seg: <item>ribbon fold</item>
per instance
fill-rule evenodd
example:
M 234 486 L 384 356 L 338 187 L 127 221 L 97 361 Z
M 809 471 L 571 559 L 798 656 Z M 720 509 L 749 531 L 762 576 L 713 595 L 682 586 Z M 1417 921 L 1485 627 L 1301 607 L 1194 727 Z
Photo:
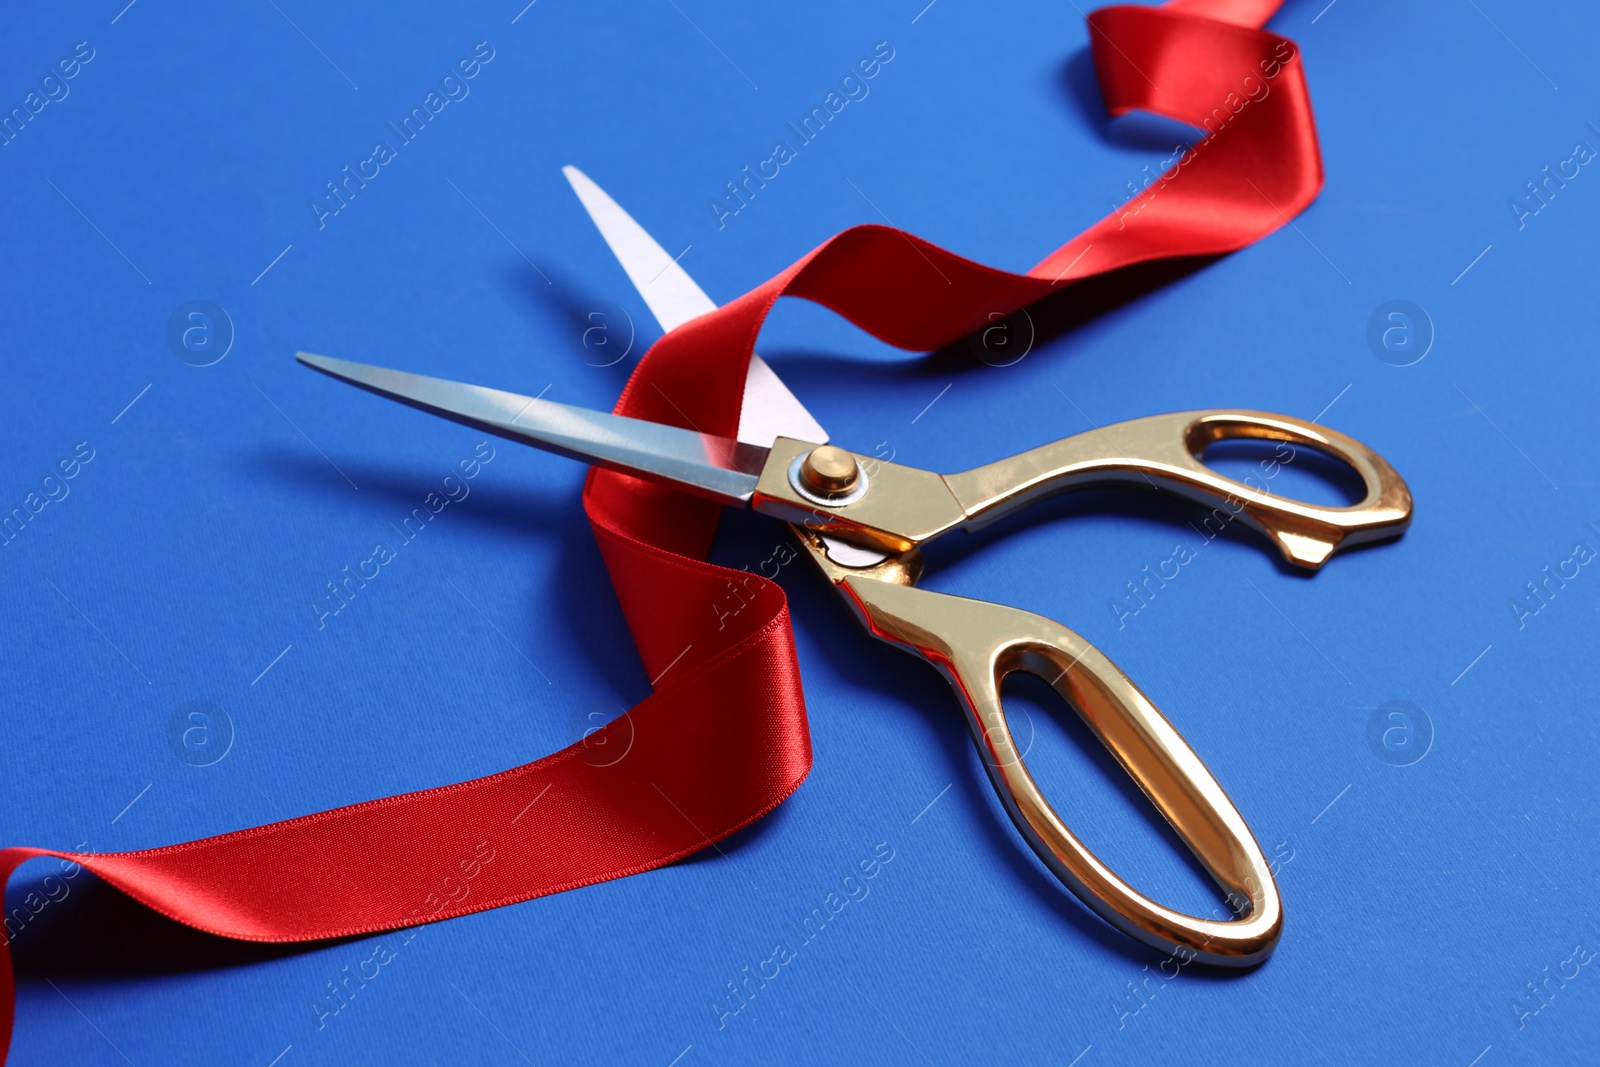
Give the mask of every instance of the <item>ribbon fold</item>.
M 481 779 L 377 800 L 188 843 L 119 854 L 89 854 L 21 847 L 0 850 L 0 884 L 26 860 L 48 856 L 81 866 L 164 916 L 223 937 L 266 942 L 313 941 L 389 930 L 492 908 L 656 868 L 690 855 L 760 819 L 800 785 L 812 766 L 809 735 L 786 599 L 776 583 L 705 563 L 720 507 L 616 472 L 594 470 L 586 483 L 583 501 L 654 694 L 593 736 L 538 761 Z M 1295 45 L 1260 28 L 1283 0 L 1173 0 L 1160 7 L 1113 6 L 1088 16 L 1092 56 L 1108 113 L 1146 110 L 1199 127 L 1207 132 L 1169 171 L 1023 275 L 994 270 L 888 226 L 864 225 L 841 232 L 750 293 L 666 335 L 642 358 L 615 409 L 617 413 L 729 436 L 737 431 L 747 364 L 765 317 L 780 295 L 801 297 L 828 307 L 876 337 L 907 350 L 933 350 L 960 339 L 989 311 L 1013 312 L 1082 279 L 1151 260 L 1230 253 L 1270 234 L 1307 206 L 1321 188 L 1322 172 L 1308 92 Z M 9 1046 L 15 1001 L 8 932 L 0 947 L 0 1040 Z M 732 594 L 745 604 L 737 614 L 714 611 Z

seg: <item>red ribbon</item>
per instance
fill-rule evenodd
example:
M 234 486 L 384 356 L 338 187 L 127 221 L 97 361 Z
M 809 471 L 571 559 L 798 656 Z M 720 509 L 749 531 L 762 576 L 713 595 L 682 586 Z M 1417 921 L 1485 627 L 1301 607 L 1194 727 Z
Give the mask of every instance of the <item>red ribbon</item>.
M 165 848 L 101 855 L 18 847 L 0 851 L 0 884 L 28 858 L 53 857 L 83 867 L 171 919 L 228 938 L 272 942 L 311 941 L 387 930 L 465 914 L 660 867 L 699 850 L 759 819 L 798 787 L 811 768 L 810 742 L 785 596 L 776 584 L 704 562 L 721 508 L 618 473 L 595 470 L 583 498 L 654 694 L 591 738 L 536 762 L 474 781 L 396 796 Z M 990 311 L 1014 311 L 1081 279 L 1145 261 L 1232 252 L 1277 229 L 1309 204 L 1321 187 L 1321 168 L 1308 94 L 1294 44 L 1259 28 L 1282 0 L 1173 0 L 1160 8 L 1113 6 L 1089 15 L 1092 54 L 1108 112 L 1150 111 L 1206 129 L 1208 135 L 1138 195 L 1023 275 L 993 270 L 887 226 L 859 226 L 838 234 L 759 288 L 663 337 L 640 362 L 615 410 L 622 414 L 732 436 L 737 430 L 747 363 L 766 314 L 782 294 L 813 299 L 890 344 L 913 350 L 933 350 L 963 337 Z M 0 946 L 0 1016 L 8 1045 L 15 1008 L 9 942 Z M 723 610 L 731 593 L 746 604 L 737 614 Z

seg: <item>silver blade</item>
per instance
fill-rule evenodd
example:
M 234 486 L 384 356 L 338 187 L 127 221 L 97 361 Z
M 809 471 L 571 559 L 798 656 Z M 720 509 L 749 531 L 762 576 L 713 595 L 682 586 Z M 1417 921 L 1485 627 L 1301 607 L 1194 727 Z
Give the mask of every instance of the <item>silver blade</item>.
M 718 307 L 678 263 L 641 226 L 604 191 L 575 166 L 565 166 L 563 172 L 618 261 L 665 332 Z M 759 355 L 753 355 L 747 373 L 738 441 L 769 448 L 778 435 L 816 443 L 827 443 L 828 434 Z
M 565 166 L 563 173 L 633 284 L 665 332 L 715 309 L 716 305 L 658 243 L 604 191 L 575 166 Z
M 295 358 L 309 367 L 372 392 L 477 429 L 585 462 L 662 482 L 728 504 L 748 505 L 768 449 L 751 447 L 720 437 L 497 390 L 301 352 Z

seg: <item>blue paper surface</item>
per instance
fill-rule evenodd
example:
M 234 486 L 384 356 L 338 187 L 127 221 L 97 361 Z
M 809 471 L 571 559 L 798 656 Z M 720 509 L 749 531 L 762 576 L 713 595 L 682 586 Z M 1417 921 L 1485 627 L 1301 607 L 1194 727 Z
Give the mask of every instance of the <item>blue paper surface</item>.
M 1311 579 L 1288 572 L 1250 535 L 1201 538 L 1186 508 L 1135 494 L 1064 499 L 930 553 L 929 587 L 1047 613 L 1097 643 L 1152 696 L 1219 777 L 1278 866 L 1287 924 L 1277 955 L 1248 975 L 1171 967 L 1093 919 L 1029 854 L 999 808 L 944 683 L 915 660 L 870 642 L 803 563 L 785 568 L 816 753 L 810 780 L 771 816 L 713 852 L 667 869 L 420 929 L 336 1014 L 315 1003 L 375 953 L 374 940 L 266 949 L 188 933 L 83 878 L 15 931 L 20 976 L 13 1063 L 964 1063 L 1590 1063 L 1600 1031 L 1597 682 L 1595 240 L 1600 181 L 1574 145 L 1600 150 L 1596 12 L 1554 3 L 1389 5 L 1291 1 L 1270 26 L 1302 47 L 1326 161 L 1326 191 L 1289 229 L 1039 344 L 1014 366 L 897 353 L 812 305 L 783 301 L 759 347 L 842 445 L 952 471 L 1126 417 L 1216 405 L 1318 418 L 1380 450 L 1410 481 L 1417 515 L 1404 540 L 1339 556 Z M 1104 120 L 1074 5 L 818 4 L 768 8 L 694 0 L 639 5 L 203 4 L 112 1 L 10 13 L 0 45 L 0 109 L 25 108 L 0 153 L 6 210 L 0 506 L 46 500 L 0 548 L 6 724 L 2 843 L 111 851 L 156 846 L 494 772 L 557 750 L 649 692 L 579 502 L 581 466 L 503 442 L 457 500 L 335 615 L 309 605 L 476 450 L 479 434 L 332 383 L 292 362 L 301 348 L 607 408 L 657 330 L 559 174 L 576 163 L 623 203 L 719 301 L 735 297 L 849 224 L 886 220 L 979 261 L 1020 271 L 1102 215 L 1192 133 L 1146 117 Z M 1220 902 L 1126 780 L 1054 701 L 1021 684 L 1008 691 L 1036 773 L 1066 818 L 1111 864 L 1164 901 L 1203 912 Z M 875 48 L 893 54 L 849 105 L 736 215 L 709 206 Z M 754 566 L 785 536 L 767 519 L 730 514 L 713 558 Z M 792 929 L 874 855 L 893 857 L 809 942 Z M 1142 604 L 1122 598 L 1183 544 L 1194 557 Z M 1339 498 L 1307 465 L 1288 465 L 1282 491 Z M 372 176 L 334 213 L 324 189 L 348 168 Z M 51 869 L 36 862 L 12 880 L 9 914 Z M 745 985 L 780 942 L 794 949 L 775 979 Z

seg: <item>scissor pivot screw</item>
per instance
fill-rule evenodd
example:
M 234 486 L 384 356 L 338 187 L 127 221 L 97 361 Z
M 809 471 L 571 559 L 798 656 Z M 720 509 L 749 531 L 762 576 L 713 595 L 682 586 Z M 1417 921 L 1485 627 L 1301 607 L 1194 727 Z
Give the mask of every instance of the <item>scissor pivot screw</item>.
M 859 467 L 854 457 L 842 449 L 827 444 L 812 450 L 802 462 L 800 472 L 807 488 L 819 494 L 832 496 L 846 493 L 855 486 L 860 477 Z
M 825 445 L 794 457 L 788 471 L 790 485 L 804 500 L 831 508 L 843 507 L 860 499 L 867 490 L 867 476 L 853 455 L 837 447 Z

